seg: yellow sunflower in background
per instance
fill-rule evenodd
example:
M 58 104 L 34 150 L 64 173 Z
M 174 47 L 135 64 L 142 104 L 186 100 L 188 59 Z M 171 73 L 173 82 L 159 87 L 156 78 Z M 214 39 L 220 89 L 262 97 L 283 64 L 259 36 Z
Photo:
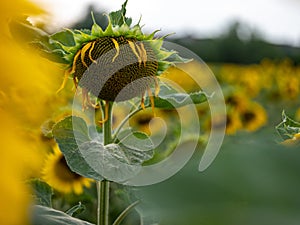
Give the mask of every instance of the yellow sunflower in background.
M 195 91 L 199 91 L 199 86 L 193 78 L 185 71 L 177 67 L 172 66 L 164 72 L 161 76 L 161 77 L 169 79 L 175 82 L 176 83 L 187 92 L 190 93 Z M 189 68 L 194 67 L 194 63 L 193 62 L 189 62 L 188 64 L 187 62 L 186 68 Z M 199 70 L 198 73 L 199 75 Z
M 163 111 L 161 110 L 156 109 L 155 112 L 155 116 L 151 109 L 148 108 L 142 111 L 141 111 L 132 117 L 130 118 L 129 122 L 130 126 L 137 130 L 145 133 L 148 135 L 153 135 L 162 129 L 163 129 L 164 125 L 161 120 L 162 118 L 165 122 L 169 123 L 165 120 L 170 118 L 170 114 L 169 116 L 164 115 Z
M 204 122 L 203 122 L 205 130 L 216 129 L 216 130 L 224 126 L 225 123 L 226 125 L 226 134 L 229 135 L 233 135 L 242 128 L 242 122 L 241 122 L 239 113 L 235 110 L 229 109 L 227 110 L 226 121 L 225 118 L 222 116 L 218 116 L 213 120 L 217 121 L 214 125 L 214 127 L 211 126 L 211 117 L 209 116 L 207 116 Z
M 254 97 L 258 95 L 262 87 L 261 86 L 260 78 L 261 78 L 260 74 L 259 65 L 248 65 L 250 66 L 245 66 L 240 68 L 240 73 L 238 77 L 237 78 L 237 83 L 240 87 L 245 89 L 245 91 L 249 96 Z
M 295 134 L 292 138 L 284 140 L 285 141 L 281 142 L 282 145 L 291 147 L 300 146 L 300 133 L 296 133 L 298 134 Z
M 284 74 L 280 74 L 280 76 L 277 76 L 276 79 L 279 93 L 281 97 L 281 98 L 286 99 L 288 100 L 297 98 L 299 93 L 299 88 L 300 82 L 297 76 L 296 75 L 291 73 L 292 74 Z
M 266 124 L 267 120 L 267 114 L 264 108 L 259 104 L 255 102 L 250 102 L 246 109 L 240 112 L 240 116 L 242 123 L 243 129 L 247 130 L 245 131 L 253 132 L 257 130 Z
M 52 187 L 58 191 L 64 193 L 70 193 L 74 192 L 75 194 L 79 194 L 83 193 L 84 187 L 89 188 L 91 184 L 92 180 L 81 176 L 75 173 L 70 170 L 63 155 L 59 149 L 59 148 L 56 144 L 54 148 L 53 147 L 54 152 L 48 155 L 43 170 L 43 179 Z
M 249 103 L 250 99 L 249 100 L 249 96 L 246 95 L 245 92 L 240 89 L 236 88 L 230 93 L 226 95 L 225 100 L 227 106 L 230 107 L 235 110 L 240 111 L 245 109 Z
M 232 135 L 236 133 L 236 132 L 242 128 L 242 124 L 239 113 L 236 111 L 230 111 L 232 112 L 228 112 L 226 118 L 226 134 L 228 135 Z

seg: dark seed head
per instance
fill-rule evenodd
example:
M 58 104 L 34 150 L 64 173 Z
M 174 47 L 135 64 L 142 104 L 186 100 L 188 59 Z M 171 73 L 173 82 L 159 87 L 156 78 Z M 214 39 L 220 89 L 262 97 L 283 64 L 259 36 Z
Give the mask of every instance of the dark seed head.
M 83 47 L 79 56 L 74 59 L 75 66 L 74 77 L 78 79 L 80 86 L 87 89 L 89 92 L 103 100 L 114 101 L 122 101 L 130 99 L 137 96 L 141 96 L 150 85 L 154 83 L 154 79 L 157 73 L 158 65 L 154 52 L 148 43 L 122 37 L 104 37 L 95 40 L 94 43 L 89 44 L 88 48 Z

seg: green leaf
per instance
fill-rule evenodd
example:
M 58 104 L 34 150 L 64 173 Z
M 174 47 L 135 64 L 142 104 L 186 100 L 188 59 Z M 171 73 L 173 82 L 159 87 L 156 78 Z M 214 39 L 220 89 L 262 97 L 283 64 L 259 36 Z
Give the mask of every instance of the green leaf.
M 204 92 L 200 91 L 199 92 L 189 93 L 191 94 L 185 93 L 173 93 L 164 95 L 160 94 L 156 97 L 154 99 L 154 104 L 156 108 L 169 109 L 179 108 L 190 104 L 199 104 L 204 102 L 207 101 L 207 97 L 208 97 Z M 145 102 L 147 103 L 145 104 L 149 104 L 149 98 L 146 98 Z
M 121 9 L 117 11 L 113 12 L 110 13 L 109 16 L 112 26 L 122 26 L 123 24 L 127 24 L 129 27 L 131 24 L 133 19 L 125 17 L 126 11 L 126 7 L 128 0 L 126 0 L 123 4 Z
M 201 91 L 196 92 L 192 93 L 178 93 L 178 91 L 166 84 L 162 84 L 160 87 L 160 91 L 158 96 L 154 98 L 155 107 L 157 108 L 168 109 L 172 109 L 182 107 L 191 104 L 199 104 L 207 101 L 208 96 L 205 92 Z M 149 97 L 147 97 L 145 101 L 145 105 L 148 107 L 151 106 Z
M 32 211 L 31 224 L 34 225 L 93 225 L 93 224 L 76 218 L 72 217 L 65 213 L 54 209 L 38 205 L 33 207 Z
M 66 64 L 70 63 L 69 62 L 66 58 L 67 53 L 65 51 L 62 47 L 62 46 L 57 43 L 59 42 L 54 42 L 50 43 L 48 38 L 44 38 L 37 41 L 34 41 L 30 43 L 33 47 L 39 50 L 41 55 L 46 58 L 54 62 Z
M 141 167 L 139 164 L 135 165 L 130 165 L 130 160 L 120 146 L 116 144 L 109 144 L 103 147 L 103 144 L 96 141 L 90 141 L 83 144 L 79 146 L 80 152 L 85 161 L 97 172 L 99 177 L 104 177 L 105 179 L 120 183 L 136 175 L 139 171 Z
M 86 177 L 92 178 L 96 180 L 103 180 L 103 178 L 117 182 L 122 182 L 132 177 L 138 173 L 141 168 L 141 164 L 153 156 L 153 150 L 154 146 L 150 138 L 146 134 L 139 132 L 121 132 L 119 142 L 110 144 L 104 146 L 100 138 L 93 134 L 93 139 L 91 139 L 88 133 L 88 128 L 84 120 L 78 117 L 74 117 L 70 116 L 55 124 L 52 131 L 53 135 L 66 159 L 67 163 L 72 171 Z
M 119 143 L 117 144 L 121 147 L 125 154 L 130 164 L 136 164 L 138 165 L 152 158 L 154 153 L 154 145 L 153 143 L 147 134 L 141 132 L 133 131 L 131 129 L 127 129 L 123 131 L 118 135 Z
M 294 135 L 298 133 L 300 133 L 300 123 L 293 120 L 285 114 L 284 110 L 282 113 L 282 122 L 276 126 L 276 129 L 279 134 L 284 140 L 287 139 L 293 138 Z
M 52 132 L 54 137 L 60 148 L 60 149 L 64 155 L 68 165 L 72 171 L 81 175 L 87 177 L 97 180 L 102 180 L 98 173 L 87 163 L 85 159 L 82 155 L 78 146 L 82 144 L 91 140 L 88 133 L 88 128 L 85 122 L 82 118 L 69 116 L 64 119 L 56 124 L 53 128 Z
M 49 37 L 51 41 L 52 40 L 56 41 L 64 45 L 65 46 L 72 47 L 70 46 L 75 46 L 75 42 L 73 34 L 70 30 L 65 30 L 58 32 L 54 34 Z
M 52 207 L 52 203 L 51 203 L 53 192 L 52 188 L 46 183 L 38 179 L 35 179 L 30 181 L 30 184 L 33 189 L 34 194 L 37 201 L 36 203 L 43 206 Z
M 70 215 L 71 216 L 75 216 L 83 212 L 86 208 L 80 201 L 79 203 L 68 210 L 67 209 L 66 214 Z

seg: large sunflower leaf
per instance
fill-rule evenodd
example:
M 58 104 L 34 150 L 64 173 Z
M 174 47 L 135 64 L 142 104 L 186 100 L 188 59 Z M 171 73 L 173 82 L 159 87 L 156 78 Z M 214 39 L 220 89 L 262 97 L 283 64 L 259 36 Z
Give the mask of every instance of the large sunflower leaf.
M 130 129 L 126 129 L 119 133 L 118 138 L 118 144 L 122 149 L 124 152 L 130 163 L 131 164 L 141 164 L 146 161 L 152 158 L 154 153 L 154 145 L 152 141 L 147 134 L 143 133 L 144 132 L 133 131 L 133 130 L 129 128 Z
M 72 217 L 65 213 L 60 211 L 56 210 L 55 209 L 37 205 L 33 207 L 32 211 L 31 224 L 34 225 L 93 225 L 93 224 L 76 218 Z
M 52 131 L 53 135 L 66 159 L 67 163 L 72 171 L 81 175 L 82 176 L 92 178 L 96 180 L 102 180 L 103 178 L 117 182 L 122 182 L 132 177 L 138 173 L 143 162 L 149 159 L 153 156 L 153 144 L 149 137 L 145 133 L 135 132 L 127 133 L 125 134 L 121 132 L 121 140 L 116 143 L 109 144 L 104 146 L 100 139 L 95 137 L 91 139 L 88 132 L 88 128 L 85 122 L 82 118 L 70 116 L 55 124 Z
M 69 116 L 54 125 L 52 132 L 55 139 L 58 144 L 60 149 L 64 155 L 68 165 L 72 171 L 86 177 L 92 178 L 97 180 L 101 180 L 101 178 L 97 172 L 87 163 L 85 159 L 82 155 L 78 146 L 86 142 L 92 141 L 91 140 L 88 133 L 88 128 L 84 120 L 79 117 Z
M 119 183 L 125 181 L 134 176 L 139 172 L 143 163 L 153 157 L 153 152 L 154 146 L 150 138 L 146 134 L 139 132 L 133 132 L 128 129 L 119 133 L 117 143 L 114 143 L 103 146 L 103 144 L 99 142 L 94 140 L 89 142 L 86 142 L 79 146 L 80 151 L 82 156 L 85 160 L 100 176 L 106 179 L 114 181 Z
M 134 176 L 140 171 L 141 165 L 134 165 L 130 164 L 130 159 L 126 155 L 123 150 L 119 145 L 115 144 L 109 144 L 105 146 L 101 143 L 97 141 L 92 141 L 81 144 L 79 147 L 79 150 L 86 163 L 88 163 L 91 168 L 97 173 L 99 177 L 104 177 L 105 179 L 113 181 L 119 183 L 125 181 L 130 178 Z

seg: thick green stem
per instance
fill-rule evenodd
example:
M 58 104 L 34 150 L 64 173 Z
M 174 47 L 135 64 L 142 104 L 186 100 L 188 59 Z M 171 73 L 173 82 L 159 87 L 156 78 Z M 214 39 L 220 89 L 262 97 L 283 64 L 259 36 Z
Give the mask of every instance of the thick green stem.
M 101 180 L 103 181 L 97 181 L 97 193 L 98 197 L 97 206 L 97 225 L 108 225 L 109 213 L 109 197 L 110 181 L 106 180 Z M 111 102 L 105 102 L 106 105 L 103 106 L 103 112 L 104 117 L 108 116 L 108 120 L 104 122 L 103 127 L 104 141 L 104 145 L 110 144 L 112 141 L 111 119 L 112 115 L 112 109 L 113 103 Z M 105 110 L 105 107 L 108 107 L 108 110 Z M 106 113 L 108 113 L 108 115 L 104 115 Z
M 104 122 L 103 127 L 104 141 L 104 145 L 110 144 L 112 141 L 112 130 L 111 126 L 112 122 L 112 112 L 113 102 L 110 102 L 106 101 L 104 107 L 108 107 L 108 111 L 107 109 L 108 114 L 108 118 L 106 122 Z M 103 111 L 103 115 L 104 115 L 106 110 L 104 108 Z

